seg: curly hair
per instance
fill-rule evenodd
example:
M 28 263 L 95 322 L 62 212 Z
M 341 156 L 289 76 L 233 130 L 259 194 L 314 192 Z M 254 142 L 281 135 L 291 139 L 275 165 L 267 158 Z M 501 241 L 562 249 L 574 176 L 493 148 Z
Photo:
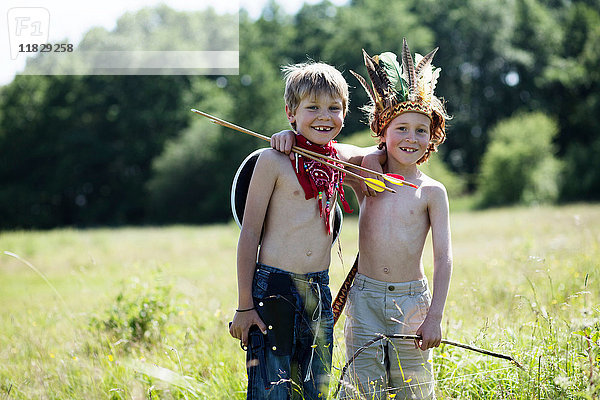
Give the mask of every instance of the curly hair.
M 430 140 L 426 152 L 417 162 L 418 166 L 428 160 L 432 153 L 437 152 L 437 147 L 445 141 L 446 137 L 446 119 L 451 118 L 446 115 L 442 115 L 436 110 L 432 110 L 431 116 L 427 115 L 431 119 L 430 128 Z M 376 132 L 374 130 L 372 136 L 379 139 L 378 148 L 382 150 L 385 146 L 385 143 L 381 141 L 387 128 L 393 119 L 390 119 L 387 124 Z M 403 113 L 400 113 L 394 117 L 395 118 Z M 415 111 L 406 111 L 409 112 L 417 112 Z

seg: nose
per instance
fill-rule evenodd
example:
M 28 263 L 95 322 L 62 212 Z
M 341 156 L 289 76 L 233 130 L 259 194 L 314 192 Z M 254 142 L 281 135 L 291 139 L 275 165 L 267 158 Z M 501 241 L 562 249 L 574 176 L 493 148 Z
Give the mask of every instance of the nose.
M 318 114 L 317 118 L 321 120 L 325 120 L 329 119 L 329 113 L 325 110 L 321 110 Z
M 413 143 L 416 142 L 416 136 L 415 131 L 411 129 L 407 134 L 405 141 Z

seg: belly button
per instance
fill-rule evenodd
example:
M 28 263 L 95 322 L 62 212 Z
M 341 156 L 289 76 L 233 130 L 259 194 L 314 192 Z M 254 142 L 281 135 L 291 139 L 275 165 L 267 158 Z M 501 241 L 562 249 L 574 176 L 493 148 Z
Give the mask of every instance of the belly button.
M 306 255 L 309 256 L 313 255 L 312 254 L 312 251 L 308 250 L 307 252 L 306 250 Z
M 389 274 L 389 269 L 388 267 L 384 267 L 383 270 L 383 271 L 385 274 Z

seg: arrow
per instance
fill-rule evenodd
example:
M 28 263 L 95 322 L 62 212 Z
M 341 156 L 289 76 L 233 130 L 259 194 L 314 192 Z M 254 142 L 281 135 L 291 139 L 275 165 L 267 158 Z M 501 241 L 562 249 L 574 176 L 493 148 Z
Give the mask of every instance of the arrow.
M 367 178 L 355 173 L 349 171 L 332 163 L 337 163 L 363 170 L 377 176 L 382 176 L 385 175 L 368 169 L 363 167 L 359 167 L 349 163 L 313 152 L 293 145 L 292 150 L 296 153 L 319 162 L 320 162 L 365 182 L 367 186 L 378 192 L 389 191 L 389 192 L 396 193 L 393 189 L 387 188 L 383 182 L 372 178 Z M 210 119 L 213 123 L 239 131 L 261 139 L 270 142 L 270 138 L 264 135 L 252 131 L 234 124 L 218 118 L 204 112 L 192 108 L 191 111 Z M 325 161 L 331 161 L 329 163 Z M 398 177 L 404 178 L 398 175 Z

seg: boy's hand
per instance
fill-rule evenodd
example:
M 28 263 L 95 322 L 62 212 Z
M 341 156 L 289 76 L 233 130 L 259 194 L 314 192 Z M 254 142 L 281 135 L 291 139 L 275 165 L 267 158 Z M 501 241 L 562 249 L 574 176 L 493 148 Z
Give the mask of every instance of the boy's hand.
M 259 316 L 256 310 L 249 310 L 251 311 L 238 312 L 237 311 L 229 328 L 230 335 L 235 338 L 240 339 L 243 346 L 247 346 L 248 342 L 248 336 L 249 330 L 252 325 L 257 325 L 263 334 L 266 334 L 266 326 Z
M 291 160 L 294 160 L 295 154 L 291 150 L 295 144 L 295 135 L 294 131 L 289 130 L 285 130 L 277 133 L 272 136 L 270 142 L 272 148 L 283 153 L 288 154 Z
M 378 172 L 383 172 L 382 165 L 386 164 L 387 159 L 387 155 L 385 150 L 377 150 L 364 156 L 362 161 L 361 166 Z M 361 190 L 365 196 L 377 196 L 377 192 L 373 189 L 367 186 L 364 181 L 361 181 L 360 186 L 361 186 Z M 378 177 L 368 173 L 361 171 L 361 175 L 365 177 L 370 178 L 378 179 Z
M 424 351 L 430 348 L 437 347 L 440 345 L 442 337 L 441 330 L 441 321 L 434 318 L 432 318 L 428 315 L 425 319 L 421 326 L 417 329 L 416 334 L 422 337 L 421 341 L 419 346 L 417 341 L 415 341 L 415 347 L 420 349 Z

